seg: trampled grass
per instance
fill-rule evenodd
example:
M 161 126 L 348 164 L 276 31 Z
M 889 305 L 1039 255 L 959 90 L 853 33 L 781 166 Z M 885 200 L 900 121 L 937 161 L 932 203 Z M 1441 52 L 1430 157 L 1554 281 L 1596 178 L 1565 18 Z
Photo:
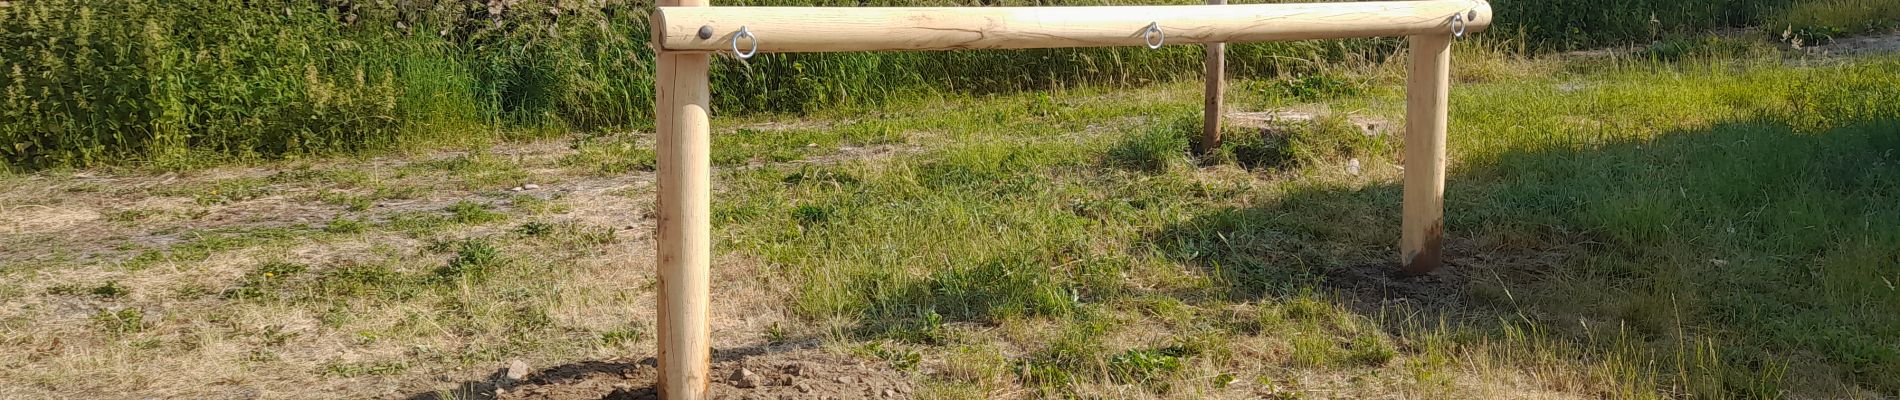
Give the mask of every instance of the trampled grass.
M 1200 103 L 1197 85 L 1165 84 L 1144 88 L 1075 87 L 1039 93 L 930 98 L 789 116 L 717 119 L 715 335 L 720 349 L 804 342 L 911 372 L 926 398 L 1054 397 L 1149 398 L 1882 398 L 1900 393 L 1900 290 L 1900 59 L 1511 59 L 1464 52 L 1458 66 L 1485 66 L 1454 89 L 1447 207 L 1450 266 L 1425 280 L 1391 279 L 1400 208 L 1398 141 L 1329 120 L 1260 133 L 1236 128 L 1223 152 L 1199 160 L 1186 152 Z M 503 360 L 522 357 L 540 366 L 651 353 L 650 140 L 641 133 L 553 142 L 515 142 L 469 152 L 361 160 L 310 160 L 171 175 L 132 171 L 105 178 L 61 170 L 4 178 L 0 281 L 0 364 L 0 396 L 82 397 L 112 393 L 200 396 L 234 393 L 405 396 L 481 379 Z M 1236 108 L 1314 107 L 1395 121 L 1404 107 L 1389 66 L 1372 65 L 1347 77 L 1359 90 L 1306 90 L 1332 84 L 1237 84 Z

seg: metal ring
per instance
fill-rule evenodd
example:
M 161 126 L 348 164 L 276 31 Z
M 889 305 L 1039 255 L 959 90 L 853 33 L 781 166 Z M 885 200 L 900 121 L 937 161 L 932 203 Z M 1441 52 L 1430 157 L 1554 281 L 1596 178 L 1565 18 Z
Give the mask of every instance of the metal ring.
M 1165 42 L 1165 35 L 1158 24 L 1158 22 L 1153 22 L 1144 30 L 1143 37 L 1147 45 L 1151 49 L 1159 49 Z
M 758 38 L 748 30 L 746 26 L 742 26 L 734 36 L 731 42 L 731 47 L 735 55 L 742 60 L 750 58 L 756 54 L 758 49 Z M 742 38 L 748 38 L 751 43 L 750 51 L 740 51 L 738 42 Z
M 1464 13 L 1458 13 L 1453 15 L 1451 19 L 1452 33 L 1455 37 L 1461 38 L 1465 35 L 1467 28 L 1468 21 L 1467 23 Z

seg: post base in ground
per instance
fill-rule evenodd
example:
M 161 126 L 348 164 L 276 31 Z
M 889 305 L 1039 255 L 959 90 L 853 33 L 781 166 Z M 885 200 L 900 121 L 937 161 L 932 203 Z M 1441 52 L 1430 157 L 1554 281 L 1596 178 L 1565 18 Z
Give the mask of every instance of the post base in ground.
M 1400 247 L 1400 260 L 1404 272 L 1415 275 L 1431 272 L 1441 266 L 1443 233 L 1443 196 L 1446 174 L 1446 137 L 1448 122 L 1448 101 L 1450 78 L 1450 45 L 1453 37 L 1447 33 L 1410 36 L 1412 57 L 1407 92 L 1407 116 L 1405 125 L 1404 152 L 1402 235 Z

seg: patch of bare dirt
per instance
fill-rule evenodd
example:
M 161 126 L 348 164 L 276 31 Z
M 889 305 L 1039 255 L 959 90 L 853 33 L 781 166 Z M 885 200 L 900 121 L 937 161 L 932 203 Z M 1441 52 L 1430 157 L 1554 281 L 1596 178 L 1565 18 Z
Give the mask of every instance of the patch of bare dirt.
M 907 144 L 886 144 L 860 147 L 848 146 L 839 147 L 836 153 L 812 156 L 804 159 L 787 163 L 792 165 L 805 164 L 812 164 L 819 165 L 843 163 L 849 161 L 870 160 L 881 159 L 899 155 L 914 154 L 922 151 L 923 147 Z
M 1415 276 L 1404 274 L 1396 263 L 1375 263 L 1341 267 L 1327 272 L 1325 284 L 1343 297 L 1355 308 L 1359 309 L 1384 307 L 1402 304 L 1429 307 L 1441 307 L 1459 304 L 1467 291 L 1469 283 L 1462 273 L 1462 264 L 1454 260 L 1448 260 L 1445 266 L 1431 273 Z
M 1231 112 L 1224 115 L 1232 126 L 1246 128 L 1259 129 L 1263 135 L 1274 135 L 1299 126 L 1313 123 L 1318 120 L 1336 115 L 1330 108 L 1323 105 L 1309 105 L 1290 108 L 1256 112 Z M 1343 118 L 1367 136 L 1394 135 L 1396 127 L 1392 123 L 1380 117 L 1346 112 Z
M 1541 280 L 1568 250 L 1555 250 L 1501 253 L 1468 242 L 1452 241 L 1446 244 L 1446 256 L 1440 269 L 1421 275 L 1404 274 L 1396 262 L 1373 263 L 1342 267 L 1326 272 L 1324 285 L 1342 298 L 1350 306 L 1361 311 L 1400 306 L 1426 310 L 1466 309 L 1491 306 L 1480 292 L 1483 287 L 1495 287 L 1498 282 L 1528 282 Z
M 1838 39 L 1826 45 L 1807 47 L 1803 49 L 1810 55 L 1830 56 L 1858 56 L 1891 54 L 1900 53 L 1900 32 L 1890 32 L 1885 34 Z
M 914 388 L 905 375 L 881 363 L 832 354 L 820 349 L 805 348 L 779 352 L 759 352 L 746 356 L 725 353 L 716 355 L 709 392 L 712 399 L 913 399 Z M 523 373 L 520 365 L 504 367 L 483 381 L 465 382 L 457 391 L 420 393 L 407 398 L 414 400 L 438 398 L 532 400 L 615 399 L 658 399 L 656 360 L 650 357 L 638 361 L 627 359 L 576 362 Z

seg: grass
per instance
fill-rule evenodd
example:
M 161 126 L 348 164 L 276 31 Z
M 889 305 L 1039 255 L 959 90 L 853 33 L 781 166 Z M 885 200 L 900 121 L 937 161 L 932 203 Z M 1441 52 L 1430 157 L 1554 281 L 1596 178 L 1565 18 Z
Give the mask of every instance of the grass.
M 894 339 L 928 344 L 1021 320 L 1081 328 L 1085 343 L 1064 344 L 1067 336 L 993 339 L 1041 349 L 1018 378 L 1053 393 L 1090 393 L 1097 383 L 1130 381 L 1124 363 L 1167 365 L 1148 350 L 1116 348 L 1115 334 L 1179 335 L 1234 305 L 1282 311 L 1295 325 L 1288 365 L 1368 371 L 1403 357 L 1391 341 L 1449 337 L 1446 350 L 1505 346 L 1501 362 L 1518 367 L 1597 358 L 1632 360 L 1633 364 L 1571 364 L 1583 382 L 1544 384 L 1603 388 L 1597 395 L 1642 397 L 1651 387 L 1674 387 L 1696 396 L 1770 396 L 1787 391 L 1832 394 L 1895 391 L 1893 338 L 1888 318 L 1866 312 L 1896 305 L 1890 286 L 1895 215 L 1892 211 L 1895 91 L 1847 92 L 1848 88 L 1893 87 L 1897 63 L 1883 61 L 1811 70 L 1752 63 L 1631 64 L 1534 81 L 1463 86 L 1454 99 L 1454 180 L 1450 186 L 1448 228 L 1463 237 L 1453 251 L 1516 262 L 1471 262 L 1473 300 L 1428 318 L 1369 315 L 1282 302 L 1308 288 L 1356 284 L 1332 281 L 1339 270 L 1387 263 L 1398 194 L 1391 142 L 1310 146 L 1283 178 L 1249 178 L 1244 170 L 1183 168 L 1185 135 L 1144 127 L 1125 135 L 1048 136 L 1062 118 L 1029 117 L 994 126 L 966 125 L 983 143 L 956 141 L 909 159 L 729 173 L 722 178 L 737 189 L 714 207 L 719 230 L 733 234 L 727 243 L 802 277 L 796 310 L 816 321 L 847 321 L 851 338 Z M 1159 328 L 1126 316 L 1158 297 L 1182 299 L 1187 317 L 1163 318 Z M 942 316 L 951 334 L 916 334 L 916 316 Z M 1350 176 L 1340 167 L 1347 156 L 1367 159 L 1372 176 Z M 1091 105 L 1141 115 L 1113 100 Z M 849 177 L 813 185 L 804 176 Z M 1837 373 L 1790 374 L 1822 365 Z M 925 126 L 946 117 L 912 114 Z M 1387 113 L 1400 103 L 1370 98 Z M 1093 167 L 1096 159 L 1121 170 Z
M 1784 39 L 1812 45 L 1826 44 L 1837 38 L 1884 31 L 1900 28 L 1900 1 L 1890 0 L 1814 0 L 1800 2 L 1773 15 L 1767 27 L 1785 35 Z
M 1522 59 L 1462 49 L 1459 67 L 1489 65 L 1487 75 L 1463 76 L 1452 97 L 1451 176 L 1447 191 L 1450 267 L 1428 280 L 1390 281 L 1401 191 L 1397 137 L 1363 134 L 1345 114 L 1394 120 L 1404 111 L 1394 66 L 1375 63 L 1325 72 L 1336 76 L 1235 84 L 1237 109 L 1331 106 L 1321 119 L 1272 131 L 1236 130 L 1214 155 L 1189 155 L 1200 98 L 1193 84 L 1163 84 L 1137 89 L 1085 86 L 1035 93 L 924 97 L 886 106 L 720 119 L 714 197 L 716 334 L 727 343 L 815 346 L 907 372 L 929 397 L 1239 398 L 1390 397 L 1879 398 L 1900 392 L 1899 306 L 1900 224 L 1900 60 L 1887 57 L 1813 63 L 1755 51 L 1658 51 L 1608 59 Z M 483 376 L 513 357 L 540 366 L 647 354 L 652 346 L 651 208 L 650 139 L 639 133 L 575 133 L 564 147 L 536 141 L 378 159 L 322 159 L 174 174 L 138 171 L 45 172 L 0 178 L 4 225 L 0 287 L 1 362 L 4 397 L 82 397 L 104 393 L 216 394 L 253 384 L 261 395 L 381 396 L 376 384 L 396 382 L 420 392 Z M 66 221 L 64 225 L 18 223 L 11 215 Z M 533 180 L 542 190 L 507 191 Z

